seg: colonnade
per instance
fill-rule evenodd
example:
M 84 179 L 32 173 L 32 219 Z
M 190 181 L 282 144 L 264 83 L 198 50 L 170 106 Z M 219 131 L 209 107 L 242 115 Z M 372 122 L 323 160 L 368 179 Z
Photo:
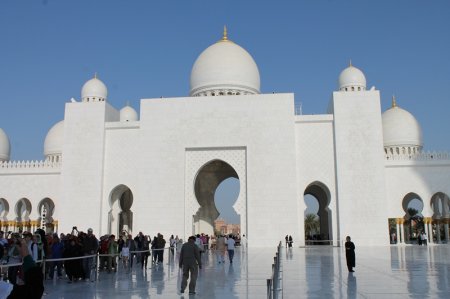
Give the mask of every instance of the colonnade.
M 41 221 L 36 220 L 18 221 L 14 220 L 10 221 L 6 220 L 0 220 L 0 230 L 1 230 L 5 232 L 21 232 L 26 231 L 33 232 L 37 230 L 39 228 L 41 228 Z M 58 221 L 54 219 L 51 223 L 47 223 L 46 226 L 46 232 L 57 232 L 58 230 Z
M 438 219 L 434 219 L 431 217 L 424 217 L 423 219 L 424 225 L 424 229 L 427 236 L 427 240 L 429 244 L 437 243 L 437 244 L 445 242 L 445 243 L 449 243 L 450 240 L 449 231 L 450 218 Z M 407 221 L 403 218 L 396 218 L 397 244 L 406 244 L 406 239 L 405 234 L 406 236 L 405 223 Z M 444 232 L 444 237 L 442 240 L 440 232 L 443 225 Z

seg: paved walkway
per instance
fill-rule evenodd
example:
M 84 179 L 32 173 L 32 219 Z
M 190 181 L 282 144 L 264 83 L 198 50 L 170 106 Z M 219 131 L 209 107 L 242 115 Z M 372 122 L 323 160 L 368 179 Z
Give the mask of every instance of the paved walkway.
M 356 247 L 356 272 L 352 274 L 347 273 L 344 253 L 341 248 L 325 246 L 317 246 L 306 248 L 282 249 L 283 275 L 283 298 L 450 298 L 450 245 L 422 247 L 416 246 L 394 247 Z M 69 284 L 64 280 L 46 281 L 46 298 L 82 299 L 147 298 L 206 298 L 210 299 L 253 298 L 266 298 L 266 279 L 270 277 L 271 267 L 276 248 L 251 249 L 245 253 L 236 250 L 234 263 L 218 264 L 214 254 L 204 254 L 204 267 L 200 272 L 197 284 L 197 295 L 193 296 L 186 295 L 182 296 L 179 292 L 181 277 L 176 258 L 169 258 L 166 251 L 163 265 L 153 266 L 145 271 L 135 267 L 130 273 L 126 273 L 119 268 L 119 272 L 110 274 L 101 271 L 98 282 L 80 282 Z

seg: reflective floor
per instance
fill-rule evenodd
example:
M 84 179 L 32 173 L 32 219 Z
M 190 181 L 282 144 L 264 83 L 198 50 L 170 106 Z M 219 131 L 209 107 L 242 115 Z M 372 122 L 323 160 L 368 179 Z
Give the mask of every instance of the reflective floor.
M 341 248 L 322 246 L 303 248 L 283 249 L 282 254 L 283 288 L 283 298 L 450 298 L 450 245 L 421 247 L 417 246 L 399 247 L 356 247 L 356 273 L 349 274 L 346 267 L 345 254 Z M 215 255 L 210 253 L 203 256 L 204 266 L 200 271 L 197 283 L 197 294 L 193 296 L 179 294 L 181 274 L 177 266 L 177 258 L 170 258 L 166 251 L 164 263 L 142 271 L 139 264 L 128 274 L 120 266 L 117 273 L 100 272 L 98 282 L 80 282 L 69 284 L 64 280 L 46 281 L 46 298 L 74 298 L 78 299 L 103 298 L 224 298 L 266 298 L 266 279 L 270 277 L 272 264 L 276 249 L 277 248 L 252 249 L 243 253 L 237 250 L 232 266 L 228 261 L 224 264 L 218 264 Z

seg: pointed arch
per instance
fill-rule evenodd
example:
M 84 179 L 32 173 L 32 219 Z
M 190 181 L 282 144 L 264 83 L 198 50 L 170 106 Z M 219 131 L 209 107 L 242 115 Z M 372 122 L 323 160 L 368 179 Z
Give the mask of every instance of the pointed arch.
M 305 229 L 305 239 L 313 239 L 314 241 L 309 240 L 308 244 L 332 244 L 333 235 L 332 230 L 332 212 L 329 207 L 331 200 L 331 194 L 328 187 L 323 183 L 319 181 L 314 181 L 306 187 L 304 192 L 304 196 L 309 195 L 313 196 L 317 200 L 318 204 L 318 210 L 317 214 L 319 223 L 319 231 L 314 235 L 309 234 L 309 237 Z
M 113 234 L 120 235 L 124 231 L 129 234 L 133 233 L 132 232 L 133 220 L 133 213 L 131 209 L 133 202 L 133 194 L 130 188 L 127 185 L 121 184 L 112 189 L 109 196 L 109 200 L 110 210 L 108 214 L 108 233 Z

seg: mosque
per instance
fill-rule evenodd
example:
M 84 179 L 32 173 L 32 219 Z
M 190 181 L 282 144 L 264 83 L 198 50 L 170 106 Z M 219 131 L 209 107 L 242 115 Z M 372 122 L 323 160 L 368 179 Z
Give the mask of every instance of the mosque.
M 339 74 L 337 91 L 333 91 L 326 113 L 319 115 L 300 115 L 296 113 L 293 93 L 261 94 L 258 66 L 247 51 L 229 39 L 225 29 L 223 37 L 200 54 L 192 67 L 189 97 L 141 99 L 139 112 L 128 105 L 120 110 L 108 104 L 106 85 L 96 75 L 82 86 L 80 100 L 73 99 L 65 104 L 64 118 L 50 129 L 44 141 L 44 161 L 11 161 L 9 137 L 0 128 L 0 228 L 5 231 L 35 230 L 38 226 L 50 232 L 70 232 L 75 225 L 84 230 L 91 226 L 97 235 L 123 232 L 160 232 L 166 236 L 176 234 L 183 238 L 196 233 L 213 233 L 214 220 L 220 216 L 213 198 L 218 185 L 227 178 L 239 179 L 239 195 L 233 206 L 240 218 L 241 234 L 246 234 L 249 247 L 274 246 L 289 233 L 297 246 L 305 245 L 305 194 L 317 198 L 320 234 L 336 247 L 349 234 L 358 246 L 389 245 L 392 233 L 396 234 L 396 245 L 407 244 L 411 237 L 412 219 L 421 225 L 431 243 L 447 242 L 449 238 L 450 157 L 448 153 L 423 151 L 421 127 L 413 115 L 402 109 L 393 97 L 391 109 L 381 112 L 380 92 L 373 87 L 367 88 L 365 74 L 352 64 Z M 410 211 L 411 201 L 420 201 L 419 220 Z

